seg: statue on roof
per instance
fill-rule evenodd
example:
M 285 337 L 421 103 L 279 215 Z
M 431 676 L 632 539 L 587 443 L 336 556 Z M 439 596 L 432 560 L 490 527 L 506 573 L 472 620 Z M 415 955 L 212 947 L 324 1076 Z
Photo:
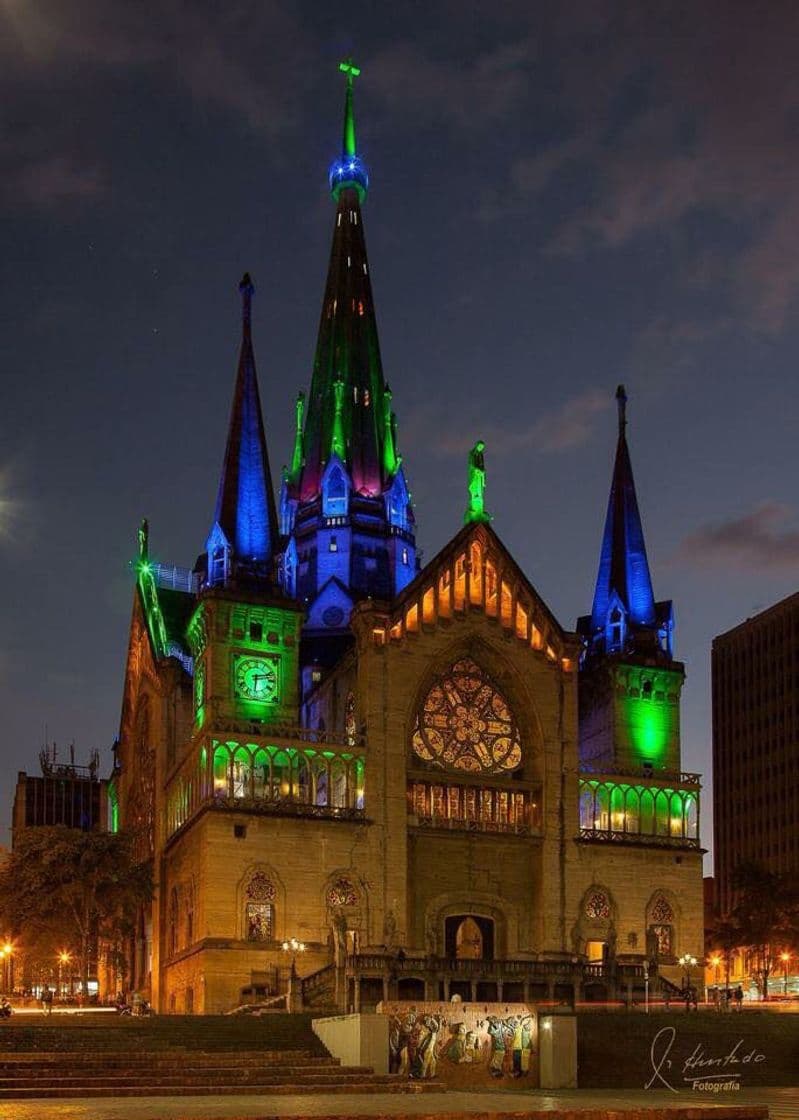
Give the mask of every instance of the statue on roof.
M 468 483 L 469 503 L 464 516 L 464 524 L 476 522 L 488 522 L 492 519 L 485 509 L 484 493 L 485 489 L 485 473 L 484 456 L 485 444 L 483 440 L 478 440 L 469 452 L 468 461 Z

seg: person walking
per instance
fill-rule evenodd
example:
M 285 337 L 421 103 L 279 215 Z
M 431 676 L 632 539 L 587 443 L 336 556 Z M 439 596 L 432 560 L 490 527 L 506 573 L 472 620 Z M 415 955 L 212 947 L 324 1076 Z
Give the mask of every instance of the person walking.
M 42 1006 L 45 1014 L 50 1015 L 52 1014 L 53 993 L 49 986 L 45 985 L 42 990 L 41 997 Z

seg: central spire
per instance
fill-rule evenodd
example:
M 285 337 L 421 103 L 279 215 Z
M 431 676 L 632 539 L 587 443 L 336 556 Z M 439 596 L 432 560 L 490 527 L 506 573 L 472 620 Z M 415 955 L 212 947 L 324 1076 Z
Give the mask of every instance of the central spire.
M 317 612 L 326 615 L 322 625 L 345 629 L 354 598 L 365 595 L 386 599 L 397 593 L 415 575 L 414 517 L 399 449 L 391 394 L 384 378 L 361 208 L 369 183 L 366 167 L 358 152 L 353 101 L 354 82 L 361 70 L 349 59 L 339 64 L 346 81 L 341 151 L 330 167 L 329 184 L 337 209 L 310 386 L 304 418 L 300 408 L 291 471 L 286 470 L 281 495 L 281 527 L 288 538 L 283 565 L 284 588 L 311 603 L 306 629 L 318 628 Z

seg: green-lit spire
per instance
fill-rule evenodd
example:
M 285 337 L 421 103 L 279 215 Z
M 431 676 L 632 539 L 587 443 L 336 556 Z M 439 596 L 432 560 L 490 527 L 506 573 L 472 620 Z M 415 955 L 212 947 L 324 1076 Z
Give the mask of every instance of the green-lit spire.
M 342 416 L 345 387 L 344 380 L 339 376 L 333 384 L 335 398 L 334 409 L 334 416 L 331 440 L 331 454 L 336 455 L 344 462 L 346 449 Z
M 360 69 L 354 65 L 350 58 L 340 63 L 339 70 L 346 75 L 345 105 L 342 149 L 340 157 L 333 161 L 329 170 L 329 183 L 332 194 L 337 203 L 342 190 L 353 187 L 358 193 L 359 199 L 363 201 L 369 185 L 368 171 L 363 161 L 357 154 L 353 103 L 353 79 L 360 74 Z
M 464 523 L 489 522 L 492 518 L 485 509 L 484 495 L 485 487 L 485 475 L 484 456 L 485 444 L 482 440 L 478 440 L 470 451 L 468 459 L 468 484 L 469 502 L 464 517 Z
M 356 153 L 354 113 L 353 108 L 353 84 L 354 78 L 360 75 L 360 69 L 354 65 L 350 58 L 340 63 L 339 70 L 346 74 L 345 114 L 344 121 L 343 144 L 342 153 L 344 157 L 355 157 Z
M 391 409 L 392 393 L 386 384 L 383 398 L 384 420 L 383 449 L 383 465 L 386 478 L 392 478 L 400 468 L 401 459 L 396 450 L 394 424 L 394 417 Z
M 294 445 L 292 459 L 291 475 L 292 481 L 296 482 L 299 478 L 302 467 L 303 459 L 303 423 L 304 415 L 305 395 L 301 390 L 298 394 L 296 402 L 296 424 Z

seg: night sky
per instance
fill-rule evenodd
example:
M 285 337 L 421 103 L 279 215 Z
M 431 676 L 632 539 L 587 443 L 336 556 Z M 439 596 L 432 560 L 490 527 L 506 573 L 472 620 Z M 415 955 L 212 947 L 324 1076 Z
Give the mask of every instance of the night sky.
M 772 2 L 360 3 L 26 0 L 0 0 L 1 369 L 0 511 L 2 746 L 0 821 L 5 837 L 17 769 L 36 772 L 45 732 L 65 751 L 74 738 L 79 762 L 98 747 L 107 773 L 119 718 L 137 526 L 148 515 L 154 558 L 191 567 L 210 527 L 232 392 L 239 333 L 238 281 L 245 268 L 253 273 L 255 346 L 274 476 L 290 454 L 295 393 L 308 387 L 334 216 L 325 173 L 340 144 L 343 83 L 336 64 L 350 51 L 363 69 L 355 88 L 358 141 L 373 180 L 364 215 L 386 377 L 391 384 L 424 553 L 428 559 L 460 528 L 466 497 L 465 451 L 479 436 L 486 441 L 487 503 L 498 532 L 565 628 L 590 609 L 615 445 L 615 386 L 627 384 L 630 445 L 656 595 L 676 601 L 676 651 L 688 668 L 683 707 L 683 762 L 710 777 L 710 639 L 797 588 L 797 357 L 799 280 L 799 4 Z M 702 838 L 711 841 L 706 795 Z

